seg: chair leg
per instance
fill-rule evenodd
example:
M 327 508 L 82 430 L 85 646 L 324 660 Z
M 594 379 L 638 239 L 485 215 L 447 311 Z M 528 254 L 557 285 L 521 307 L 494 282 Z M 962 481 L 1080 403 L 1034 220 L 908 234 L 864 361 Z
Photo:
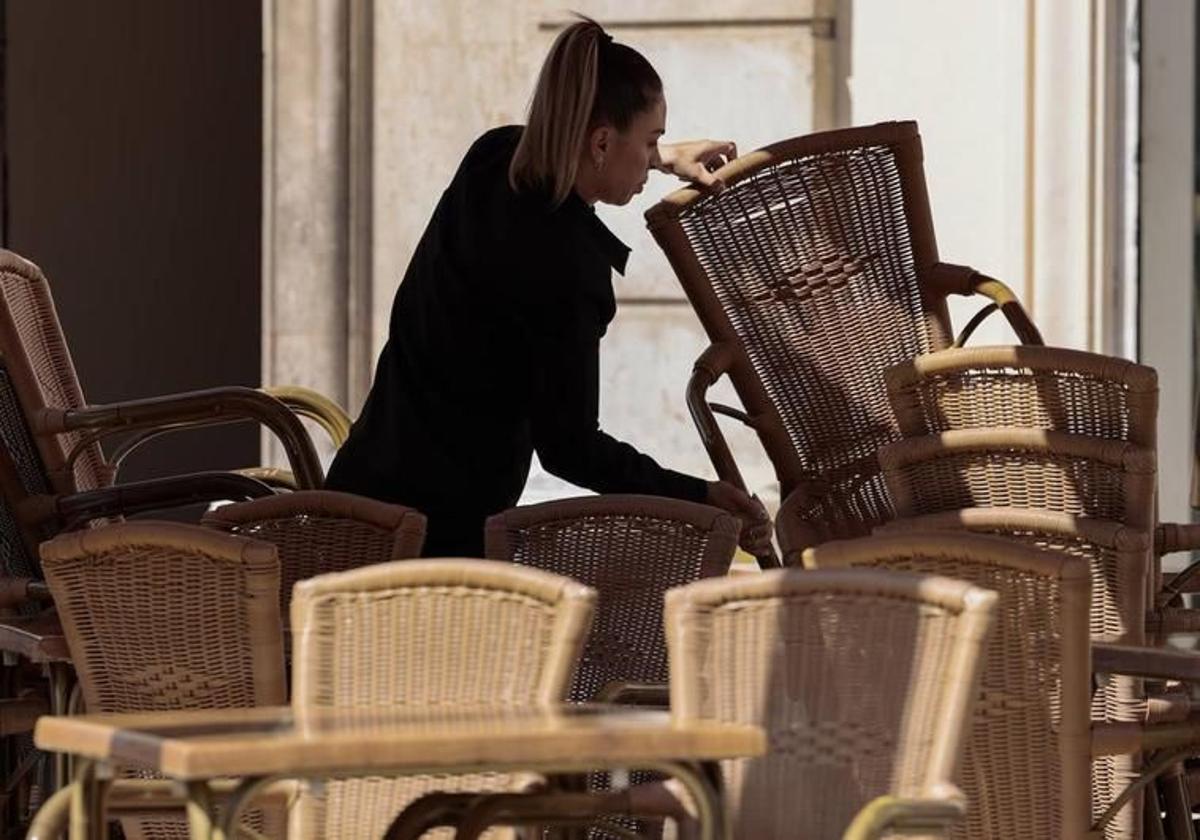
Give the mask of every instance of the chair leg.
M 1166 815 L 1167 833 L 1170 840 L 1197 840 L 1192 820 L 1191 806 L 1185 783 L 1184 766 L 1181 762 L 1174 765 L 1159 777 L 1158 785 L 1163 797 L 1164 807 Z

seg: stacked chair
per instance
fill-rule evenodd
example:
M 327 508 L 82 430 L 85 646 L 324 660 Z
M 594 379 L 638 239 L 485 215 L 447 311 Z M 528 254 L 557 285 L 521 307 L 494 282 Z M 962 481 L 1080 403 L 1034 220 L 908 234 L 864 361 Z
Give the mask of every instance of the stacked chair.
M 36 711 L 66 712 L 71 676 L 70 659 L 55 612 L 47 610 L 49 598 L 37 554 L 38 543 L 65 531 L 118 521 L 126 515 L 203 502 L 270 497 L 278 487 L 316 490 L 323 481 L 320 465 L 300 417 L 312 418 L 338 445 L 348 432 L 350 422 L 334 403 L 302 388 L 255 389 L 230 387 L 95 406 L 86 404 L 45 276 L 35 265 L 11 252 L 0 251 L 0 452 L 0 647 L 6 659 L 24 664 L 0 666 L 0 738 L 0 819 L 21 820 L 37 803 L 28 797 L 39 762 L 27 734 Z M 211 472 L 120 483 L 117 472 L 124 457 L 143 442 L 163 434 L 222 423 L 250 421 L 263 425 L 280 440 L 292 469 L 286 471 L 252 468 L 235 472 Z M 47 779 L 33 788 L 53 787 L 56 781 Z M 49 691 L 38 672 L 49 672 Z
M 1197 547 L 1195 526 L 1157 524 L 1155 498 L 1155 433 L 1158 382 L 1153 370 L 1127 361 L 1078 351 L 1039 347 L 951 349 L 902 364 L 886 372 L 889 392 L 905 440 L 882 447 L 879 458 L 899 516 L 908 517 L 882 529 L 887 532 L 955 528 L 998 534 L 1088 560 L 1093 590 L 1090 630 L 1094 641 L 1132 645 L 1122 663 L 1157 681 L 1145 687 L 1140 680 L 1098 675 L 1092 716 L 1098 723 L 1187 720 L 1192 717 L 1186 691 L 1163 689 L 1161 682 L 1195 678 L 1197 662 L 1180 653 L 1149 669 L 1143 645 L 1198 626 L 1196 612 L 1177 607 L 1178 593 L 1162 585 L 1161 557 L 1166 551 Z M 1099 818 L 1129 782 L 1140 776 L 1141 757 L 1098 756 L 1093 768 L 1093 816 Z M 1192 837 L 1189 802 L 1177 768 L 1160 784 L 1174 837 Z M 1142 825 L 1136 798 L 1104 828 L 1106 838 L 1140 837 Z M 1154 798 L 1146 812 L 1151 832 L 1157 833 L 1158 802 Z
M 886 367 L 963 342 L 986 314 L 1000 308 L 1021 342 L 1041 344 L 1040 335 L 1006 286 L 967 267 L 941 262 L 937 249 L 922 167 L 921 140 L 914 122 L 901 122 L 820 133 L 775 144 L 732 161 L 718 172 L 727 187 L 717 194 L 690 188 L 675 192 L 647 212 L 648 226 L 667 256 L 712 342 L 696 363 L 687 394 L 689 409 L 720 478 L 743 484 L 713 413 L 734 417 L 755 430 L 776 472 L 783 501 L 776 524 L 782 549 L 791 554 L 828 539 L 866 534 L 894 514 L 875 455 L 879 447 L 900 437 L 881 378 Z M 950 294 L 985 296 L 991 303 L 954 338 L 945 301 Z M 745 411 L 708 403 L 704 393 L 719 377 L 728 374 Z M 774 557 L 763 557 L 760 564 L 775 565 Z

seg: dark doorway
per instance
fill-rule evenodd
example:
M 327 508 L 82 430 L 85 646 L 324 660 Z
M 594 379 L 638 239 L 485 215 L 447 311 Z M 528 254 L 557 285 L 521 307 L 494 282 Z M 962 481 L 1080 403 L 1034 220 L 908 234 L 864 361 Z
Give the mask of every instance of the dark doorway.
M 262 11 L 256 0 L 106 0 L 100 3 L 53 3 L 42 0 L 1 0 L 4 36 L 2 110 L 6 171 L 4 182 L 4 245 L 39 264 L 50 278 L 59 312 L 88 402 L 95 403 L 228 384 L 258 385 L 261 375 Z M 240 426 L 175 436 L 148 445 L 131 457 L 122 477 L 250 465 L 258 462 L 259 438 L 255 427 Z

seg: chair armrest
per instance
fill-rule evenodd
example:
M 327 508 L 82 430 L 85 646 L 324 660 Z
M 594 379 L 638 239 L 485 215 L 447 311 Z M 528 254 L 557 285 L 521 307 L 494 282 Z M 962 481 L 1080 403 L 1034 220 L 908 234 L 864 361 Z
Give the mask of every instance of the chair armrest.
M 649 684 L 619 681 L 613 681 L 602 687 L 594 700 L 598 703 L 603 703 L 664 708 L 670 708 L 669 686 L 664 684 Z
M 1200 682 L 1200 652 L 1174 650 L 1167 648 L 1153 648 L 1097 643 L 1092 644 L 1092 669 L 1096 672 L 1165 680 L 1175 680 L 1189 682 Z
M 348 437 L 352 423 L 346 412 L 333 400 L 314 390 L 300 386 L 269 386 L 258 390 L 280 401 L 295 413 L 313 420 L 325 430 L 334 446 L 340 448 Z
M 241 501 L 272 495 L 273 491 L 265 484 L 249 477 L 227 472 L 203 472 L 116 485 L 106 488 L 58 497 L 53 500 L 54 512 L 67 527 L 83 521 L 217 501 Z
M 953 346 L 962 346 L 982 321 L 998 309 L 1003 314 L 1022 344 L 1044 345 L 1043 338 L 1023 308 L 1015 294 L 1007 285 L 966 266 L 938 263 L 931 268 L 932 281 L 945 292 L 964 295 L 978 294 L 990 299 L 991 303 L 973 317 L 956 338 Z
M 316 489 L 324 483 L 321 466 L 312 443 L 300 420 L 284 403 L 255 389 L 242 387 L 223 387 L 73 409 L 45 409 L 33 420 L 36 434 L 56 434 L 75 431 L 89 431 L 95 440 L 117 432 L 156 429 L 169 431 L 251 420 L 258 422 L 273 432 L 283 445 L 292 470 L 303 489 Z
M 887 795 L 875 798 L 861 810 L 843 835 L 843 840 L 872 840 L 889 831 L 913 832 L 917 831 L 946 832 L 966 814 L 965 798 L 957 791 L 938 798 L 904 798 Z
M 732 366 L 733 349 L 726 345 L 718 344 L 709 346 L 696 361 L 687 386 L 686 401 L 690 415 L 719 478 L 745 491 L 747 487 L 717 422 L 714 411 L 735 418 L 752 427 L 753 420 L 743 412 L 724 406 L 712 406 L 707 400 L 707 392 L 718 379 L 729 371 Z M 767 553 L 756 558 L 762 569 L 777 568 L 781 565 L 773 549 L 769 549 Z

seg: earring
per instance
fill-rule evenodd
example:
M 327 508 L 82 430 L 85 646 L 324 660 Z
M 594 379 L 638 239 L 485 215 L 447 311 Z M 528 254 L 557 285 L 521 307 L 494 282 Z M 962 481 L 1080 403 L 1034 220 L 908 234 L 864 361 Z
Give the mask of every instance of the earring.
M 599 157 L 594 159 L 594 165 L 597 172 L 603 171 L 605 165 L 605 161 L 603 157 Z

